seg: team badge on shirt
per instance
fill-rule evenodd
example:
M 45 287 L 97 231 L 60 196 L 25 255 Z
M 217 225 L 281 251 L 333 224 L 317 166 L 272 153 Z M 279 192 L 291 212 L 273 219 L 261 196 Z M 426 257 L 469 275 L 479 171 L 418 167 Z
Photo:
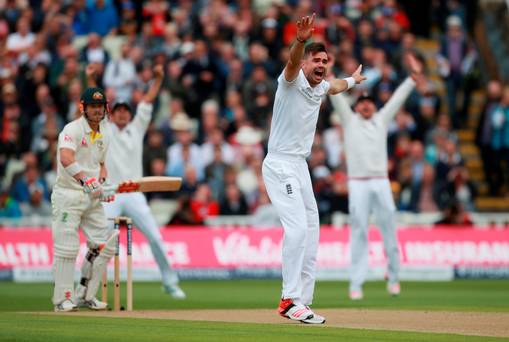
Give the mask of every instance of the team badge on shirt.
M 293 194 L 293 192 L 291 184 L 286 184 L 286 186 L 287 194 L 289 195 Z
M 81 146 L 86 147 L 88 147 L 87 141 L 86 141 L 85 137 L 83 137 L 81 142 Z

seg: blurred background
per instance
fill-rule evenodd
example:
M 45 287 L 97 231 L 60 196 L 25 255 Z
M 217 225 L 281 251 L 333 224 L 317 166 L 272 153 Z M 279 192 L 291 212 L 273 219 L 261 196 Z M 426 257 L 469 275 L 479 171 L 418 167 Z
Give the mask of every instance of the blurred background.
M 128 100 L 134 109 L 151 82 L 153 64 L 164 63 L 166 76 L 144 144 L 144 176 L 183 176 L 184 184 L 180 193 L 149 193 L 150 204 L 160 226 L 278 227 L 278 217 L 269 202 L 261 176 L 261 165 L 266 149 L 277 78 L 285 64 L 300 16 L 317 13 L 314 41 L 325 41 L 331 56 L 331 72 L 340 78 L 350 75 L 360 63 L 369 80 L 348 94 L 352 103 L 360 93 L 370 91 L 381 107 L 406 75 L 405 54 L 414 53 L 425 63 L 429 83 L 415 90 L 389 127 L 390 177 L 402 227 L 432 227 L 437 224 L 503 229 L 509 226 L 509 58 L 509 3 L 502 0 L 469 1 L 449 0 L 418 1 L 404 0 L 338 1 L 258 0 L 162 1 L 60 0 L 1 0 L 0 9 L 0 225 L 6 227 L 49 227 L 51 214 L 50 195 L 55 180 L 57 135 L 66 123 L 76 118 L 79 96 L 86 86 L 84 69 L 89 64 L 96 64 L 98 84 L 106 90 L 110 104 Z M 342 126 L 328 101 L 323 102 L 309 165 L 322 224 L 340 228 L 347 224 L 348 200 Z

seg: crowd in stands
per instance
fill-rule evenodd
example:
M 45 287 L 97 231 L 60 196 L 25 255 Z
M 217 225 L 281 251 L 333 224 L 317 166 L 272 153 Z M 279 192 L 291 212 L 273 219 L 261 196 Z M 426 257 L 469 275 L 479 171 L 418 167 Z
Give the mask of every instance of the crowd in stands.
M 261 176 L 261 164 L 265 154 L 277 79 L 288 58 L 288 47 L 295 37 L 296 19 L 317 12 L 314 39 L 325 42 L 330 52 L 330 72 L 338 76 L 349 76 L 360 63 L 368 79 L 364 87 L 357 87 L 347 95 L 352 103 L 361 93 L 370 92 L 382 106 L 406 75 L 404 60 L 407 53 L 415 53 L 424 62 L 416 47 L 416 36 L 410 31 L 410 20 L 398 2 L 391 0 L 352 1 L 242 0 L 179 1 L 45 0 L 41 1 L 3 0 L 0 4 L 0 171 L 0 217 L 16 217 L 33 214 L 51 215 L 50 194 L 55 178 L 57 136 L 66 123 L 76 118 L 79 96 L 86 86 L 85 67 L 93 63 L 98 73 L 97 84 L 105 89 L 110 103 L 128 101 L 135 107 L 151 82 L 153 64 L 165 64 L 165 80 L 146 139 L 144 150 L 144 175 L 183 176 L 183 188 L 178 194 L 155 193 L 150 198 L 175 196 L 180 208 L 171 223 L 200 224 L 209 215 L 239 215 L 257 213 L 269 204 Z M 458 139 L 453 129 L 461 127 L 468 104 L 464 82 L 475 64 L 475 51 L 466 33 L 465 11 L 461 1 L 448 0 L 445 15 L 442 8 L 431 9 L 442 37 L 437 58 L 439 71 L 447 88 L 446 96 L 440 96 L 434 81 L 416 89 L 389 127 L 390 177 L 399 209 L 416 212 L 435 212 L 457 204 L 473 211 L 476 192 L 458 149 Z M 341 123 L 328 101 L 323 104 L 309 164 L 322 222 L 327 223 L 334 211 L 347 212 L 347 181 Z M 494 157 L 485 162 L 488 172 L 496 173 L 509 159 L 509 89 L 491 85 L 478 141 Z M 500 172 L 497 177 L 489 178 L 492 191 L 500 190 L 504 174 Z M 455 107 L 458 98 L 464 100 L 460 108 Z

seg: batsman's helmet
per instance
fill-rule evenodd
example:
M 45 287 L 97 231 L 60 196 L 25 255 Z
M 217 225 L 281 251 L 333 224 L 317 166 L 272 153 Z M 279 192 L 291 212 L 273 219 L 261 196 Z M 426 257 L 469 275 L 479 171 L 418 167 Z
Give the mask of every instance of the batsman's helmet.
M 88 88 L 81 94 L 80 103 L 84 105 L 93 104 L 102 104 L 106 105 L 108 102 L 105 94 L 103 90 L 103 89 L 96 87 L 90 87 L 92 88 Z
M 80 101 L 80 110 L 88 120 L 88 115 L 86 110 L 86 106 L 92 104 L 104 104 L 104 111 L 101 121 L 105 117 L 109 110 L 108 106 L 108 102 L 103 89 L 96 87 L 92 87 L 87 89 L 81 94 Z

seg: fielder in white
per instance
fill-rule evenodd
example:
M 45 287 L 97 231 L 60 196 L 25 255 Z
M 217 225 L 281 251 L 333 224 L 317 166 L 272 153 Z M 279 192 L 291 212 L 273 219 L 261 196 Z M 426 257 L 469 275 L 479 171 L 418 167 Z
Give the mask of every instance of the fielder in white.
M 359 300 L 363 298 L 362 286 L 365 281 L 368 269 L 368 223 L 369 215 L 373 211 L 382 234 L 385 251 L 388 261 L 387 275 L 388 279 L 387 289 L 391 295 L 398 295 L 400 291 L 399 276 L 399 256 L 395 222 L 395 216 L 396 210 L 388 177 L 387 134 L 387 127 L 414 88 L 416 80 L 422 81 L 422 67 L 413 56 L 409 56 L 409 63 L 411 74 L 397 89 L 389 100 L 378 112 L 373 98 L 367 95 L 359 97 L 354 107 L 355 114 L 351 109 L 346 99 L 341 94 L 330 96 L 334 109 L 339 113 L 344 130 L 344 139 L 347 163 L 349 198 L 349 209 L 351 228 L 350 238 L 351 260 L 349 295 L 352 300 Z
M 324 45 L 320 43 L 311 43 L 305 46 L 306 42 L 313 35 L 315 14 L 311 18 L 307 16 L 298 21 L 296 41 L 290 51 L 290 58 L 278 80 L 278 87 L 276 93 L 268 147 L 268 153 L 263 163 L 262 172 L 267 191 L 271 201 L 277 210 L 284 229 L 282 252 L 282 275 L 283 279 L 282 296 L 278 311 L 281 316 L 306 323 L 325 323 L 325 318 L 314 313 L 308 306 L 312 304 L 315 282 L 315 268 L 319 236 L 319 216 L 306 160 L 311 150 L 321 103 L 327 94 L 336 94 L 346 90 L 366 79 L 360 75 L 361 65 L 349 79 L 333 79 L 328 82 L 324 80 L 327 70 L 328 56 Z
M 133 119 L 129 104 L 122 102 L 115 105 L 110 114 L 109 123 L 111 134 L 110 146 L 106 159 L 106 164 L 108 171 L 108 179 L 115 183 L 138 179 L 143 176 L 142 165 L 143 139 L 152 117 L 153 107 L 152 103 L 158 94 L 164 75 L 163 66 L 159 65 L 154 68 L 155 77 L 149 89 L 137 107 L 136 114 Z M 104 209 L 107 217 L 112 218 L 123 215 L 131 218 L 134 224 L 145 236 L 149 243 L 154 257 L 161 273 L 164 290 L 176 299 L 183 299 L 187 296 L 178 285 L 179 279 L 177 274 L 171 267 L 167 257 L 161 234 L 143 193 L 126 193 L 117 195 L 115 201 L 110 203 L 104 203 Z M 110 229 L 113 230 L 113 222 L 109 220 Z
M 101 184 L 108 174 L 104 163 L 109 141 L 105 118 L 107 111 L 107 99 L 101 88 L 87 88 L 81 96 L 80 110 L 83 115 L 65 126 L 59 137 L 57 151 L 57 177 L 51 198 L 52 206 L 52 231 L 54 258 L 53 264 L 54 280 L 53 302 L 55 311 L 61 312 L 74 311 L 81 304 L 95 310 L 104 310 L 108 305 L 95 298 L 103 272 L 115 251 L 115 242 L 118 232 L 109 232 L 101 201 L 109 201 L 114 198 L 103 195 Z M 80 284 L 74 293 L 74 268 L 80 245 L 78 230 L 81 227 L 87 239 L 88 252 L 82 268 Z

